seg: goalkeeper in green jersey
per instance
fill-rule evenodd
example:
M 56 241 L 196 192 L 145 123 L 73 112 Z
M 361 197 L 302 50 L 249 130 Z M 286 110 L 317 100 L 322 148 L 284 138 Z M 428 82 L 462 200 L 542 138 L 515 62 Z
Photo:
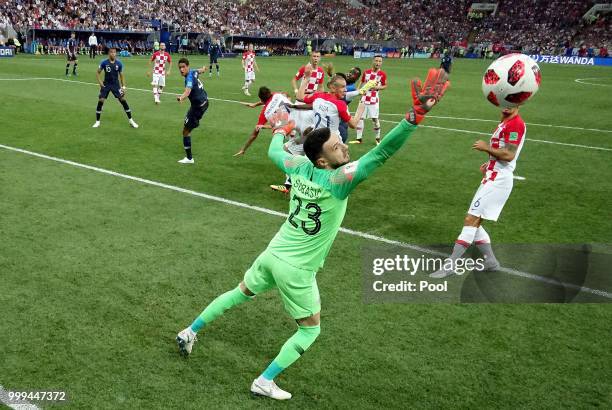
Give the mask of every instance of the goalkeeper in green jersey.
M 293 156 L 283 149 L 284 137 L 292 131 L 294 123 L 289 121 L 286 110 L 280 110 L 270 118 L 274 133 L 269 149 L 269 156 L 276 166 L 291 176 L 293 184 L 289 216 L 264 252 L 260 254 L 237 287 L 219 296 L 210 303 L 189 327 L 180 332 L 176 338 L 181 353 L 185 356 L 190 354 L 198 332 L 229 309 L 252 299 L 257 295 L 274 288 L 278 289 L 285 308 L 298 325 L 297 332 L 287 340 L 276 357 L 259 377 L 254 380 L 250 392 L 280 400 L 291 399 L 291 394 L 279 388 L 274 382 L 274 378 L 298 359 L 312 344 L 320 333 L 320 300 L 315 273 L 321 268 L 341 225 L 346 211 L 348 195 L 398 150 L 416 129 L 427 113 L 442 97 L 448 85 L 446 73 L 439 69 L 430 69 L 425 84 L 416 79 L 411 82 L 413 106 L 399 124 L 385 136 L 381 143 L 358 160 L 350 163 L 348 148 L 337 135 L 331 133 L 328 127 L 309 132 L 303 145 L 306 156 Z

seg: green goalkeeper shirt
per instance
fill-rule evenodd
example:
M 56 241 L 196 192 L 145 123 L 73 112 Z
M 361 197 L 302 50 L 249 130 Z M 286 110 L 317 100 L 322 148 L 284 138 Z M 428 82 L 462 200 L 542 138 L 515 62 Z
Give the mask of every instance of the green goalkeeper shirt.
M 306 156 L 295 156 L 288 153 L 283 149 L 283 134 L 275 134 L 270 145 L 268 154 L 270 158 L 280 169 L 291 177 L 292 183 L 289 216 L 268 246 L 268 250 L 277 257 L 295 267 L 315 272 L 322 267 L 344 218 L 349 194 L 363 181 L 367 178 L 403 145 L 411 134 L 417 127 L 403 120 L 385 136 L 381 143 L 359 159 L 332 170 L 316 168 Z

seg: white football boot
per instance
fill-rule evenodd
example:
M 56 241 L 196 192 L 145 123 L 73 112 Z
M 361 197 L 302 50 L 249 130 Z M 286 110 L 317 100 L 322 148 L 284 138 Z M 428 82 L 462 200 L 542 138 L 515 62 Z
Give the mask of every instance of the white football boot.
M 100 127 L 100 121 L 96 121 L 93 125 L 92 128 L 96 128 Z
M 140 127 L 139 126 L 133 119 L 129 119 L 129 123 L 131 127 L 136 128 Z
M 291 393 L 283 390 L 277 386 L 273 380 L 269 381 L 264 379 L 263 377 L 259 377 L 252 382 L 251 388 L 251 392 L 256 395 L 261 396 L 269 397 L 276 400 L 287 400 L 292 398 Z
M 191 159 L 184 157 L 184 158 L 178 161 L 178 163 L 185 164 L 194 164 L 194 162 L 195 162 L 193 158 Z
M 184 357 L 188 357 L 192 350 L 194 344 L 197 339 L 196 333 L 192 331 L 190 327 L 180 331 L 176 337 L 176 341 L 180 352 Z

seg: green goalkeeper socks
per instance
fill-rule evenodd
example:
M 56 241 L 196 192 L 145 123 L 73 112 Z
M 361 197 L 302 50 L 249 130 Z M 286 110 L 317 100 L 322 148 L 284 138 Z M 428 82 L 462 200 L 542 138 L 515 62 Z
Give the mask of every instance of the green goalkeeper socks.
M 298 331 L 290 338 L 285 342 L 276 358 L 275 358 L 262 375 L 266 380 L 273 380 L 275 377 L 292 364 L 308 349 L 320 334 L 320 326 L 299 326 Z
M 239 287 L 237 287 L 219 296 L 210 303 L 192 324 L 191 328 L 194 332 L 198 332 L 203 327 L 222 315 L 225 311 L 233 307 L 251 299 L 251 298 L 242 292 Z

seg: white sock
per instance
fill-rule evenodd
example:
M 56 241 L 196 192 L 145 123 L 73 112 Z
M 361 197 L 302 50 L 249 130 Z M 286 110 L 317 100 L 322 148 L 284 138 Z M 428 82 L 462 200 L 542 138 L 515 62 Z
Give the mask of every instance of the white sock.
M 466 248 L 470 246 L 474 240 L 477 231 L 477 227 L 469 226 L 464 226 L 456 242 L 460 244 L 465 246 Z
M 380 123 L 377 117 L 373 122 L 374 122 L 374 127 L 375 137 L 376 139 L 380 139 Z
M 470 226 L 464 226 L 458 238 L 455 242 L 452 253 L 449 258 L 453 260 L 461 258 L 473 242 L 476 232 L 477 228 Z
M 485 243 L 490 243 L 491 241 L 489 236 L 485 229 L 481 226 L 479 227 L 478 227 L 476 232 L 475 235 L 474 240 L 476 244 L 477 245 Z
M 361 119 L 358 123 L 355 129 L 356 129 L 357 137 L 355 137 L 359 140 L 363 139 L 362 138 L 364 125 L 363 119 Z

